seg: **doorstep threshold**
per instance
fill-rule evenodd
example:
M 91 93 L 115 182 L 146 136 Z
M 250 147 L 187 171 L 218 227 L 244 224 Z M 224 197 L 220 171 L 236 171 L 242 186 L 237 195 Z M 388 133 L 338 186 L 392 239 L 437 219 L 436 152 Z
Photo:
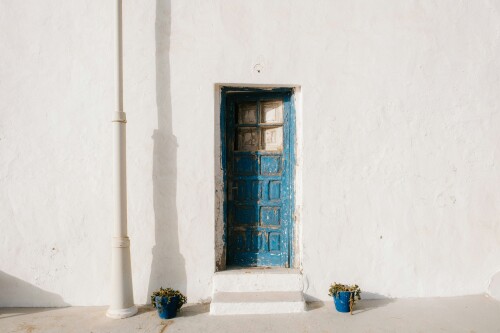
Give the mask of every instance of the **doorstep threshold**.
M 263 267 L 246 267 L 234 266 L 230 266 L 223 270 L 219 271 L 214 274 L 220 275 L 243 274 L 300 274 L 300 270 L 296 268 L 272 267 L 267 266 Z

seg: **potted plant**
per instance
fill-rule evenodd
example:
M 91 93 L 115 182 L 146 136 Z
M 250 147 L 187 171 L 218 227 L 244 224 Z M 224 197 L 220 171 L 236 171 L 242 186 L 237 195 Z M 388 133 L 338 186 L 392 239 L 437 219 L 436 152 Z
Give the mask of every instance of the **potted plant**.
M 352 310 L 354 306 L 356 297 L 359 301 L 361 299 L 360 295 L 361 291 L 358 285 L 347 285 L 336 283 L 330 285 L 329 292 L 329 296 L 333 297 L 336 310 L 340 312 L 350 312 L 352 316 Z
M 187 299 L 180 291 L 169 288 L 163 289 L 161 286 L 160 289 L 153 292 L 151 296 L 151 301 L 153 306 L 157 309 L 159 317 L 162 319 L 168 319 L 175 318 L 177 313 L 183 305 L 187 302 Z

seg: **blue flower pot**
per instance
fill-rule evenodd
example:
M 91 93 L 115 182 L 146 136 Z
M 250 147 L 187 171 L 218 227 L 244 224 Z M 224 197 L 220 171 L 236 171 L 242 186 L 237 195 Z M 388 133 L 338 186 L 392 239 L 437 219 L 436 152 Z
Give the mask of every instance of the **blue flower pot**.
M 352 292 L 343 291 L 338 293 L 336 297 L 335 296 L 333 297 L 336 310 L 340 312 L 344 312 L 345 313 L 350 312 L 350 306 L 349 302 L 351 297 Z
M 156 296 L 155 298 L 156 306 L 158 313 L 159 317 L 162 319 L 168 319 L 175 318 L 177 313 L 177 309 L 179 300 L 179 297 L 177 296 L 170 297 L 170 303 L 168 297 L 160 296 Z

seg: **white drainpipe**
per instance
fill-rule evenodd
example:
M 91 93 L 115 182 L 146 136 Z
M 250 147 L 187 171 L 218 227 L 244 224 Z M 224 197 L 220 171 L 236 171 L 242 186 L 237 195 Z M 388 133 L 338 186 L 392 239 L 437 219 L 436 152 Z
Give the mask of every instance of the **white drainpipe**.
M 122 0 L 116 0 L 116 86 L 116 112 L 113 113 L 113 172 L 114 204 L 114 223 L 112 243 L 111 288 L 111 297 L 110 306 L 106 314 L 108 317 L 116 319 L 130 317 L 137 313 L 137 308 L 134 304 L 133 295 L 130 253 L 130 241 L 127 235 L 127 196 L 126 173 L 126 115 L 123 111 L 123 77 L 122 54 Z

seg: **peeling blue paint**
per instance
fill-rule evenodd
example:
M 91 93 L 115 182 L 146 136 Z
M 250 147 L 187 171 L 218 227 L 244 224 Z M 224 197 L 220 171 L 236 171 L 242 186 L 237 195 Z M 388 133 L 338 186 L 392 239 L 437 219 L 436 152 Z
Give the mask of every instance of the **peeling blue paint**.
M 292 89 L 288 88 L 260 89 L 223 87 L 221 98 L 221 150 L 224 186 L 224 234 L 223 238 L 228 265 L 249 266 L 273 266 L 290 267 L 293 260 L 294 189 L 293 190 L 295 155 L 295 112 L 292 99 Z M 259 125 L 260 102 L 278 99 L 283 100 L 283 150 L 237 149 L 237 141 L 236 131 L 249 138 L 250 144 L 261 137 L 269 127 L 277 128 L 281 126 Z M 236 104 L 256 102 L 255 123 L 245 123 L 236 119 Z

